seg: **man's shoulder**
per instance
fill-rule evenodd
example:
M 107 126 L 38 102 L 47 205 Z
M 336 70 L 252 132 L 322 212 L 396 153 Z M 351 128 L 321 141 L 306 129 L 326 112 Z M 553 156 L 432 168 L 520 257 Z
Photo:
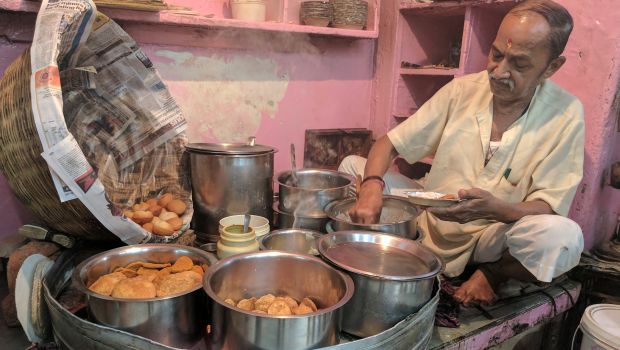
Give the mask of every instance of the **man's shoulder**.
M 581 102 L 577 97 L 566 90 L 553 81 L 546 79 L 541 85 L 538 98 L 549 108 L 555 111 L 555 113 L 566 113 L 583 115 L 583 106 Z
M 485 70 L 477 73 L 469 74 L 454 78 L 451 83 L 452 83 L 454 87 L 453 91 L 457 92 L 468 104 L 473 100 L 480 99 L 484 99 L 491 94 L 489 83 L 488 74 Z
M 464 89 L 469 87 L 477 89 L 481 86 L 488 86 L 489 84 L 488 74 L 485 70 L 475 73 L 463 75 L 454 79 L 454 83 L 461 85 Z

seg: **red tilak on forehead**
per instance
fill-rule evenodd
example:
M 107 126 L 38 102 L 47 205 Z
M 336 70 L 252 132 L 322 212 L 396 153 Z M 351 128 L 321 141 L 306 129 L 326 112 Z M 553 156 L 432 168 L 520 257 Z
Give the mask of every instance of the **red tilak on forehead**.
M 513 43 L 511 38 L 508 38 L 507 43 L 507 48 L 511 49 L 510 48 L 512 47 L 512 43 Z

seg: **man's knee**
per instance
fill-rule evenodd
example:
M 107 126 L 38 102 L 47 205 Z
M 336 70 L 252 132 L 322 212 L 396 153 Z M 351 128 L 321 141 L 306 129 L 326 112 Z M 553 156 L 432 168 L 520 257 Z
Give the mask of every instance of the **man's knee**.
M 360 156 L 354 155 L 349 155 L 342 160 L 339 166 L 338 171 L 346 173 L 352 175 L 363 175 L 364 170 L 366 162 L 366 158 Z
M 534 244 L 542 249 L 549 247 L 564 247 L 570 250 L 579 251 L 583 251 L 583 236 L 582 231 L 578 224 L 572 220 L 559 215 L 535 215 L 522 218 L 523 223 L 517 223 L 517 225 L 522 224 L 525 226 L 519 231 L 520 233 L 508 238 L 509 244 L 511 239 L 519 239 L 524 237 L 530 236 L 528 240 L 532 240 Z

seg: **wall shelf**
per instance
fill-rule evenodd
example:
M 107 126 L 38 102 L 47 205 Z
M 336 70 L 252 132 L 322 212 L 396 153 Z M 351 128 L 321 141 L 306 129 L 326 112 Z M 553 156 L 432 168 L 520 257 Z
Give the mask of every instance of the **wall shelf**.
M 394 122 L 399 123 L 413 114 L 442 87 L 454 78 L 483 70 L 486 66 L 488 52 L 503 17 L 519 0 L 477 0 L 439 1 L 431 3 L 420 3 L 413 0 L 399 0 L 395 10 L 398 15 L 395 30 L 397 37 L 393 49 L 395 70 L 392 77 L 393 87 L 391 98 L 391 112 Z M 421 66 L 444 65 L 459 67 L 450 69 L 432 68 L 402 68 L 401 61 Z
M 447 9 L 462 8 L 465 6 L 483 6 L 493 4 L 510 4 L 514 6 L 515 0 L 469 0 L 439 1 L 427 3 L 420 3 L 413 0 L 399 0 L 399 8 L 402 10 L 423 10 L 442 11 L 442 9 Z
M 216 29 L 232 29 L 295 33 L 332 37 L 338 37 L 356 39 L 374 39 L 378 37 L 378 24 L 379 0 L 369 0 L 369 11 L 367 25 L 367 29 L 361 30 L 346 29 L 303 25 L 299 23 L 298 14 L 300 0 L 268 0 L 268 2 L 278 6 L 277 10 L 268 10 L 267 21 L 263 22 L 253 22 L 230 19 L 230 10 L 226 11 L 228 0 L 221 0 L 219 9 L 207 14 L 205 10 L 195 14 L 190 14 L 174 10 L 165 10 L 157 12 L 151 12 L 110 8 L 97 8 L 113 19 L 124 23 L 158 25 L 181 27 Z M 21 0 L 1 0 L 0 5 L 0 10 L 19 12 L 38 12 L 41 3 Z M 174 4 L 174 0 L 168 2 Z
M 400 75 L 416 75 L 439 76 L 454 76 L 459 74 L 459 69 L 455 68 L 446 69 L 436 68 L 400 68 Z

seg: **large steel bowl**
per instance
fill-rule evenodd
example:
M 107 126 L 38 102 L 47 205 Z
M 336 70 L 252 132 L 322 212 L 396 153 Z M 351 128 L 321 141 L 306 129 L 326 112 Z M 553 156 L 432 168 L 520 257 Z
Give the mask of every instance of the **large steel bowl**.
M 205 274 L 204 289 L 213 301 L 211 311 L 212 317 L 211 332 L 207 337 L 207 342 L 212 349 L 310 349 L 337 344 L 343 307 L 350 299 L 353 294 L 353 283 L 350 277 L 333 268 L 318 258 L 307 255 L 289 253 L 278 251 L 264 251 L 233 256 L 222 260 L 212 266 Z M 263 315 L 247 311 L 225 303 L 225 299 L 230 298 L 237 301 L 244 298 L 258 297 L 270 293 L 276 295 L 288 295 L 298 300 L 309 297 L 317 304 L 319 311 L 310 314 L 290 316 Z
M 298 181 L 297 186 L 291 186 L 292 176 L 291 170 L 282 172 L 277 175 L 277 180 L 279 187 L 279 210 L 283 212 L 309 217 L 325 216 L 325 208 L 330 202 L 347 197 L 350 187 L 355 183 L 355 179 L 350 175 L 336 171 L 320 169 L 301 169 L 296 172 Z
M 384 195 L 382 211 L 380 221 L 375 224 L 369 224 L 353 223 L 349 215 L 349 211 L 355 204 L 357 198 L 349 198 L 333 202 L 328 205 L 326 209 L 327 214 L 331 220 L 331 228 L 335 231 L 360 230 L 367 231 L 375 231 L 388 233 L 412 239 L 418 239 L 417 226 L 417 218 L 420 210 L 404 198 L 391 195 Z
M 442 261 L 434 254 L 416 241 L 382 233 L 358 231 L 344 231 L 331 233 L 321 237 L 318 242 L 320 255 L 332 264 L 348 273 L 354 281 L 355 291 L 351 301 L 344 307 L 342 328 L 346 332 L 361 337 L 373 336 L 390 328 L 411 314 L 415 313 L 429 301 L 432 295 L 435 278 L 443 269 Z
M 318 240 L 322 235 L 322 233 L 316 231 L 303 229 L 283 229 L 279 230 L 275 230 L 264 236 L 259 241 L 260 250 L 279 250 L 294 253 L 315 255 L 319 255 L 317 247 Z
M 98 294 L 86 288 L 102 275 L 109 273 L 117 267 L 122 267 L 136 261 L 145 261 L 159 263 L 173 262 L 182 256 L 187 256 L 205 268 L 215 261 L 213 256 L 199 249 L 185 246 L 166 244 L 144 244 L 113 249 L 93 256 L 81 263 L 74 271 L 73 280 L 79 290 L 85 293 L 87 298 L 89 317 L 93 322 L 139 335 L 173 347 L 184 348 L 191 348 L 203 337 L 207 318 L 204 313 L 206 309 L 206 296 L 200 285 L 189 291 L 165 297 L 146 299 L 122 299 Z

